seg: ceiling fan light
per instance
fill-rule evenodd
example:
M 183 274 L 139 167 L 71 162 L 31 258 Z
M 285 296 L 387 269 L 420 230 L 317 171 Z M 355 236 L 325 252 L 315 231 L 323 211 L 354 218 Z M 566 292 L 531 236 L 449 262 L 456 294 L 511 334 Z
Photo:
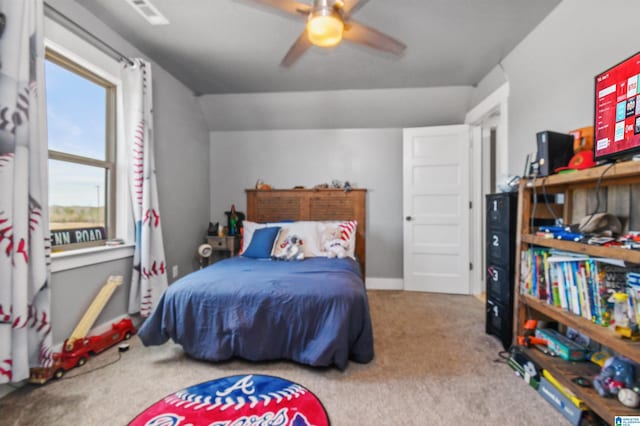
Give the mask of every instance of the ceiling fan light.
M 341 42 L 343 36 L 344 26 L 343 21 L 338 17 L 333 14 L 319 14 L 311 16 L 307 24 L 307 32 L 309 40 L 312 44 L 321 47 L 331 47 L 335 46 Z

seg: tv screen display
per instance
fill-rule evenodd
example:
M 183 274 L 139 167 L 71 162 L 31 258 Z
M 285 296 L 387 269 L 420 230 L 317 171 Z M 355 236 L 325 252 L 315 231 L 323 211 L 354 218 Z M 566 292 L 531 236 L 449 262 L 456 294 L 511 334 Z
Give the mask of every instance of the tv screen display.
M 599 74 L 595 78 L 594 146 L 594 157 L 596 161 L 606 159 L 614 160 L 640 151 L 640 86 L 638 82 L 640 75 L 640 51 L 633 56 Z

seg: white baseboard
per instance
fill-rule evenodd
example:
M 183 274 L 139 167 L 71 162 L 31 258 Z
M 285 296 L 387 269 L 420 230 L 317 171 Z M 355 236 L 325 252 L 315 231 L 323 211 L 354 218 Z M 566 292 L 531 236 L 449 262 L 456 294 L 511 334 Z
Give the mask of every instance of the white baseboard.
M 26 382 L 25 383 L 21 383 L 17 384 L 15 382 L 12 386 L 5 384 L 0 385 L 0 398 L 2 398 L 20 387 L 22 387 Z
M 367 277 L 365 281 L 366 289 L 371 290 L 403 290 L 404 286 L 403 283 L 403 279 L 399 278 L 383 278 Z

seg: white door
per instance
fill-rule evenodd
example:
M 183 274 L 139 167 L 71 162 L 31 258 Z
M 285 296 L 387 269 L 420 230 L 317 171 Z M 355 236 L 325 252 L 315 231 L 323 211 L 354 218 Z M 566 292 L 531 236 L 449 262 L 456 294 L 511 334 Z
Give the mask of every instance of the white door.
M 404 289 L 409 290 L 461 294 L 470 294 L 470 231 L 470 153 L 471 149 L 470 128 L 466 125 L 457 125 L 403 129 L 404 171 L 403 190 L 404 234 Z

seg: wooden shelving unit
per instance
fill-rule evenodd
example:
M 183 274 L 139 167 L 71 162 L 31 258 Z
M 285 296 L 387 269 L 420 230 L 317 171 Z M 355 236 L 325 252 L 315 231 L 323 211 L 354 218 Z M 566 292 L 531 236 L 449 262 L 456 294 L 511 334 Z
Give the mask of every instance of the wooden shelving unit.
M 615 415 L 626 416 L 635 416 L 639 415 L 639 410 L 625 407 L 615 398 L 604 398 L 599 396 L 594 388 L 590 388 L 582 387 L 571 381 L 576 377 L 592 377 L 598 374 L 599 370 L 598 366 L 589 362 L 568 362 L 556 357 L 552 357 L 544 354 L 536 349 L 525 349 L 524 352 L 531 360 L 547 369 L 559 383 L 582 400 L 591 410 L 595 412 L 606 421 L 611 422 Z
M 623 260 L 630 263 L 640 264 L 640 251 L 635 250 L 631 250 L 615 247 L 604 247 L 591 245 L 569 241 L 555 240 L 527 234 L 521 236 L 521 242 L 544 247 L 555 248 L 561 250 L 584 254 L 595 257 L 613 258 Z
M 603 247 L 568 241 L 563 241 L 536 236 L 530 227 L 532 223 L 533 196 L 542 192 L 550 194 L 564 194 L 564 204 L 549 206 L 552 210 L 562 212 L 564 223 L 576 223 L 572 220 L 573 196 L 575 191 L 585 189 L 617 187 L 636 188 L 640 182 L 640 162 L 629 161 L 612 165 L 607 165 L 563 175 L 555 175 L 542 179 L 522 181 L 519 188 L 518 207 L 518 220 L 516 242 L 516 253 L 514 325 L 514 336 L 523 335 L 525 321 L 532 318 L 552 320 L 583 333 L 607 348 L 640 364 L 640 342 L 635 343 L 622 339 L 610 329 L 528 295 L 521 294 L 520 285 L 520 254 L 531 246 L 546 247 L 598 257 L 618 259 L 629 263 L 640 264 L 640 252 L 616 247 Z M 585 402 L 588 407 L 608 422 L 612 422 L 615 415 L 640 415 L 640 409 L 631 409 L 624 406 L 615 398 L 601 398 L 594 389 L 579 386 L 571 381 L 575 376 L 592 377 L 598 374 L 600 368 L 591 362 L 570 362 L 546 355 L 536 349 L 526 350 L 527 355 L 542 368 L 546 369 L 564 386 Z M 537 209 L 536 218 L 547 217 L 547 209 Z

